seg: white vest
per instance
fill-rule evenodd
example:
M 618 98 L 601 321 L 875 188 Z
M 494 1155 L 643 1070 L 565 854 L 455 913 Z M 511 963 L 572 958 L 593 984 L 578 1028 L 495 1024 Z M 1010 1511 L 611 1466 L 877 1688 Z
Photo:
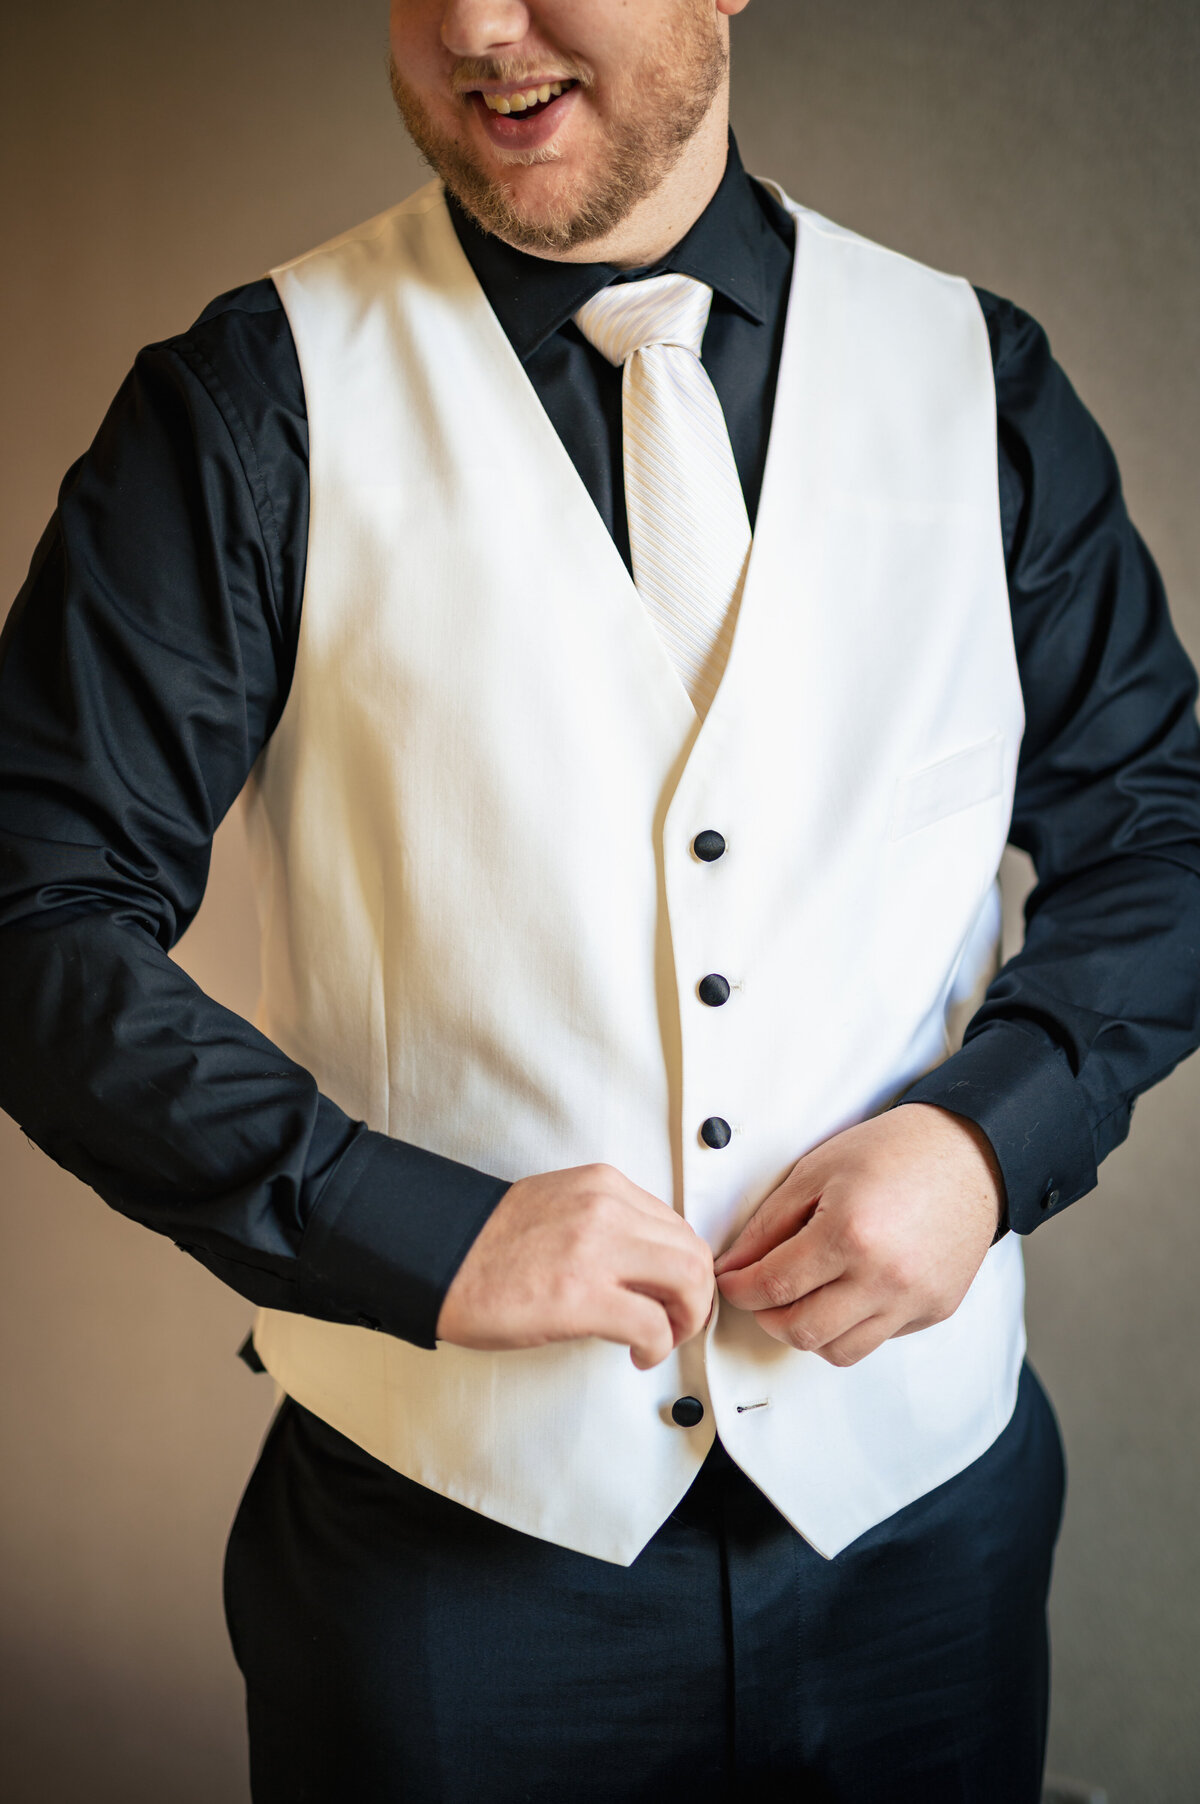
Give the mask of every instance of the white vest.
M 297 345 L 311 429 L 311 520 L 300 645 L 290 700 L 256 773 L 251 824 L 264 926 L 263 1028 L 345 1109 L 374 1128 L 505 1178 L 604 1160 L 677 1208 L 721 1250 L 800 1154 L 886 1103 L 945 1053 L 944 1011 L 1004 849 L 1022 720 L 999 521 L 993 374 L 986 328 L 971 287 L 859 239 L 787 201 L 798 229 L 793 286 L 754 546 L 728 667 L 702 727 L 599 515 L 471 271 L 435 182 L 393 210 L 274 273 Z M 382 1333 L 266 1310 L 255 1328 L 258 1352 L 284 1390 L 398 1472 L 520 1530 L 622 1565 L 633 1560 L 691 1483 L 717 1430 L 733 1458 L 816 1549 L 827 1556 L 982 1455 L 1011 1415 L 1023 1350 L 1021 1253 L 1012 1235 L 993 1248 L 957 1314 L 844 1370 L 783 1346 L 723 1303 L 705 1334 L 644 1374 L 622 1348 L 593 1340 L 520 1352 L 420 1349 Z M 701 1004 L 695 984 L 713 970 L 733 984 L 724 1008 Z M 725 835 L 726 855 L 704 864 L 690 845 L 706 827 Z M 699 1427 L 676 1427 L 669 1408 L 683 1394 L 703 1401 Z M 730 1145 L 710 1150 L 697 1131 L 714 1114 L 733 1125 Z

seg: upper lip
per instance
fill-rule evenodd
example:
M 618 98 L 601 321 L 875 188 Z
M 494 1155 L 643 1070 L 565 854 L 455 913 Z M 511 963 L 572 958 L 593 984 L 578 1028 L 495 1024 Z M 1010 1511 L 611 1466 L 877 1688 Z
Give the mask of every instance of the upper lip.
M 507 96 L 512 94 L 523 93 L 541 86 L 557 83 L 566 84 L 579 78 L 561 74 L 541 74 L 515 81 L 503 82 L 474 82 L 461 89 L 462 94 L 478 93 Z

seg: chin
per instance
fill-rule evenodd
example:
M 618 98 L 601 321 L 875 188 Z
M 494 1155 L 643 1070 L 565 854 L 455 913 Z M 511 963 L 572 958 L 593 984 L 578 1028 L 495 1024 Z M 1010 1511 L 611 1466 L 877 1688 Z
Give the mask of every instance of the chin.
M 555 229 L 576 211 L 579 199 L 578 184 L 560 165 L 544 163 L 536 167 L 508 167 L 497 172 L 494 178 L 495 186 L 502 191 L 505 210 L 517 221 L 530 230 Z
M 544 152 L 524 154 L 521 158 L 488 158 L 486 164 L 444 166 L 438 171 L 464 207 L 483 228 L 534 254 L 560 255 L 588 243 L 612 226 L 612 208 L 597 205 L 593 185 L 585 190 L 578 171 L 549 145 Z

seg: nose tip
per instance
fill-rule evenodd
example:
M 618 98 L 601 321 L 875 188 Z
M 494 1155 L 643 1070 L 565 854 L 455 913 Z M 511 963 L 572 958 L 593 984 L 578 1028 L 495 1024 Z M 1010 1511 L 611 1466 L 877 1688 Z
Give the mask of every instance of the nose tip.
M 452 54 L 463 57 L 480 57 L 502 48 L 509 49 L 522 40 L 529 28 L 528 9 L 522 0 L 449 0 L 442 15 L 441 36 L 444 47 Z

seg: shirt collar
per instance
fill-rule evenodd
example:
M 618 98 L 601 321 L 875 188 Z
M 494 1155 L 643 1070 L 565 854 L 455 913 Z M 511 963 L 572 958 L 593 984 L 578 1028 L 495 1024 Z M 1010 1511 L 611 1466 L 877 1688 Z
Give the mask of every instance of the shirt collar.
M 522 362 L 526 360 L 593 295 L 613 281 L 643 278 L 652 274 L 683 273 L 704 282 L 758 325 L 764 321 L 764 288 L 760 254 L 761 236 L 770 229 L 757 202 L 731 132 L 725 171 L 712 200 L 680 242 L 655 265 L 635 270 L 620 270 L 608 264 L 563 263 L 522 252 L 481 229 L 448 192 L 447 202 L 460 243 L 496 315 Z

